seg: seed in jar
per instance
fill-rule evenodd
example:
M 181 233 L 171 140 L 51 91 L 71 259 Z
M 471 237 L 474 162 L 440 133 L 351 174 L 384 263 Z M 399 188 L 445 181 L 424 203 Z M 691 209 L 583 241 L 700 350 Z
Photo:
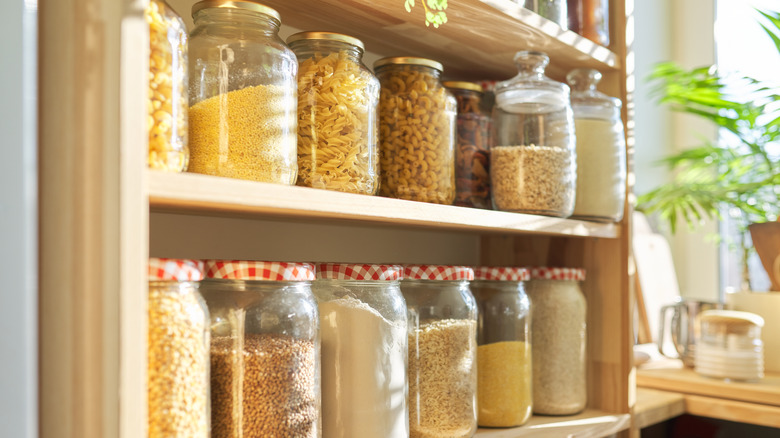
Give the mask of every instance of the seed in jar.
M 506 341 L 480 345 L 477 352 L 478 362 L 478 422 L 480 426 L 491 427 L 507 427 L 523 425 L 531 415 L 532 398 L 531 387 L 531 353 L 530 345 L 521 341 Z

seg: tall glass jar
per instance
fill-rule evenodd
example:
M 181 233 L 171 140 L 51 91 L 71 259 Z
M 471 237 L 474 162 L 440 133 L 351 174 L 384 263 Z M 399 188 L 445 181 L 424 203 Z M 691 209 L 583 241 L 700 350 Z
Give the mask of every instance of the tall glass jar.
M 318 300 L 321 325 L 323 435 L 337 437 L 392 438 L 405 438 L 409 436 L 407 397 L 407 320 L 406 305 L 399 287 L 402 271 L 401 266 L 330 263 L 317 264 L 317 279 L 312 287 Z
M 204 0 L 193 5 L 194 28 L 191 33 L 189 46 L 190 81 L 189 144 L 191 153 L 189 171 L 204 174 L 290 185 L 295 182 L 297 173 L 297 88 L 296 77 L 298 64 L 294 54 L 279 37 L 280 17 L 276 11 L 253 1 Z
M 409 57 L 382 58 L 374 63 L 374 68 L 381 85 L 379 109 L 380 125 L 380 159 L 381 175 L 380 194 L 389 197 L 442 204 L 453 204 L 455 193 L 456 100 L 442 85 L 439 79 L 444 67 L 439 63 L 428 59 Z
M 557 24 L 564 29 L 568 28 L 567 0 L 524 0 L 522 4 L 524 8 L 528 9 Z
M 601 73 L 593 69 L 574 69 L 567 76 L 567 80 L 572 88 L 571 98 L 576 132 L 577 170 L 576 197 L 573 217 L 605 222 L 622 220 L 626 195 L 626 146 L 621 111 L 621 102 L 596 90 L 597 85 L 601 78 Z
M 609 24 L 609 0 L 567 0 L 569 29 L 598 44 L 608 46 L 610 41 Z
M 301 32 L 288 37 L 287 42 L 299 60 L 298 85 L 298 185 L 374 196 L 379 186 L 378 118 L 379 82 L 362 61 L 364 45 L 358 38 L 332 32 Z
M 149 132 L 148 149 L 148 166 L 153 169 L 175 172 L 181 172 L 187 169 L 189 159 L 188 140 L 188 79 L 187 34 L 184 22 L 166 2 L 161 0 L 150 0 L 145 13 L 146 20 L 149 25 L 150 47 L 147 127 Z
M 321 437 L 320 397 L 320 349 L 318 309 L 310 286 L 315 277 L 313 265 L 304 263 L 207 260 L 205 264 L 206 277 L 201 286 L 211 317 L 211 392 L 212 438 L 276 436 Z
M 198 291 L 198 283 L 203 277 L 203 263 L 199 261 L 152 258 L 148 263 L 148 357 L 147 380 L 148 402 L 148 438 L 180 437 L 209 438 L 209 315 L 204 301 Z
M 531 278 L 525 287 L 533 307 L 532 332 L 533 382 L 533 411 L 538 414 L 555 415 L 571 415 L 584 410 L 587 401 L 586 360 L 586 302 L 578 283 L 585 280 L 584 269 L 540 267 L 531 269 Z
M 469 82 L 447 81 L 442 84 L 455 96 L 457 103 L 457 140 L 455 169 L 456 183 L 456 192 L 455 205 L 480 208 L 491 208 L 490 196 L 489 159 L 489 140 L 490 118 L 488 114 L 483 111 L 481 102 L 483 90 L 479 84 Z
M 405 265 L 401 289 L 407 305 L 409 322 L 408 356 L 409 408 L 410 438 L 451 438 L 470 437 L 475 433 L 477 425 L 477 347 L 476 343 L 477 305 L 469 289 L 469 281 L 473 279 L 473 271 L 470 267 L 457 266 Z
M 495 86 L 495 103 L 493 111 L 493 128 L 490 171 L 492 196 L 494 208 L 500 210 L 563 217 L 568 217 L 573 213 L 576 185 L 576 164 L 574 126 L 569 98 L 569 87 L 546 77 L 544 71 L 549 61 L 548 55 L 540 52 L 522 51 L 516 54 L 515 61 L 519 69 L 518 75 Z
M 469 285 L 478 305 L 478 418 L 478 425 L 488 427 L 510 427 L 522 425 L 530 418 L 532 410 L 532 382 L 531 335 L 530 331 L 531 311 L 529 300 L 525 292 L 524 282 L 529 279 L 529 272 L 526 268 L 510 267 L 475 267 L 474 281 Z

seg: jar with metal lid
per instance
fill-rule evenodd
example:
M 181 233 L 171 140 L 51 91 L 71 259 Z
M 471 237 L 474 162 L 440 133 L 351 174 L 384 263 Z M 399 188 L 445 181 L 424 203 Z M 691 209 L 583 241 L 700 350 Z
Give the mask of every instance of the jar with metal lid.
M 203 277 L 203 263 L 199 261 L 151 258 L 148 263 L 148 366 L 147 370 L 148 412 L 148 438 L 177 437 L 209 438 L 209 315 L 205 303 L 198 290 L 198 283 Z
M 700 335 L 694 357 L 695 369 L 697 373 L 705 376 L 729 380 L 748 381 L 754 381 L 764 378 L 764 349 L 761 333 L 765 321 L 762 317 L 753 313 L 741 311 L 719 310 L 706 310 L 701 313 L 699 318 L 700 328 Z
M 479 84 L 469 82 L 447 81 L 442 84 L 455 96 L 457 103 L 457 136 L 455 169 L 456 185 L 456 192 L 455 205 L 480 208 L 491 208 L 490 194 L 489 161 L 489 140 L 490 118 L 488 114 L 483 111 L 481 102 L 483 91 Z
M 438 62 L 423 58 L 407 57 L 382 58 L 374 63 L 374 68 L 381 85 L 379 109 L 380 126 L 380 163 L 381 175 L 380 194 L 389 197 L 442 204 L 452 204 L 455 198 L 455 176 L 456 100 L 439 81 L 444 67 Z
M 579 284 L 586 278 L 584 269 L 568 268 L 540 267 L 530 269 L 530 279 L 526 285 L 526 292 L 531 301 L 533 314 L 531 328 L 533 392 L 533 412 L 537 414 L 554 415 L 570 415 L 583 411 L 587 402 L 586 359 L 586 301 Z
M 183 19 L 163 0 L 150 0 L 145 12 L 145 17 L 149 27 L 150 47 L 149 70 L 149 83 L 147 109 L 148 145 L 148 166 L 153 169 L 175 172 L 181 172 L 187 169 L 189 159 L 188 140 L 188 82 L 187 32 Z
M 520 72 L 513 78 L 495 85 L 495 99 L 490 157 L 491 190 L 494 208 L 500 210 L 563 217 L 569 217 L 573 211 L 576 187 L 576 164 L 574 126 L 569 96 L 569 86 L 545 77 L 544 71 L 550 59 L 542 52 L 523 51 L 516 53 L 515 60 Z
M 191 33 L 189 47 L 190 92 L 189 133 L 190 161 L 188 170 L 192 172 L 234 178 L 290 185 L 295 183 L 297 174 L 297 86 L 296 77 L 298 64 L 294 54 L 277 35 L 282 21 L 277 11 L 253 1 L 204 0 L 192 5 L 194 28 Z
M 469 281 L 473 279 L 473 269 L 461 266 L 409 265 L 404 267 L 404 278 L 401 283 L 401 290 L 406 301 L 408 313 L 409 345 L 408 363 L 410 437 L 446 437 L 451 438 L 470 437 L 475 433 L 477 426 L 477 347 L 476 343 L 477 307 L 473 296 L 469 289 Z
M 626 146 L 621 111 L 621 101 L 599 92 L 596 88 L 602 74 L 595 69 L 574 69 L 567 76 L 567 80 L 572 89 L 571 98 L 576 134 L 577 170 L 576 197 L 573 218 L 607 222 L 622 220 L 626 195 Z
M 409 436 L 407 397 L 407 321 L 406 304 L 400 291 L 399 282 L 403 273 L 401 266 L 334 263 L 319 263 L 317 267 L 317 279 L 312 286 L 319 304 L 322 357 L 322 393 L 323 435 L 337 437 L 389 438 L 393 437 L 404 438 Z
M 230 438 L 238 436 L 276 436 L 321 437 L 320 397 L 320 349 L 318 309 L 310 286 L 315 277 L 314 266 L 306 263 L 206 260 L 206 278 L 200 286 L 211 316 L 211 394 L 212 438 Z
M 531 311 L 529 300 L 525 292 L 524 282 L 529 279 L 529 272 L 526 268 L 510 267 L 476 267 L 474 277 L 470 287 L 478 306 L 477 356 L 478 360 L 478 425 L 488 427 L 510 427 L 522 425 L 530 418 L 532 410 L 532 384 L 531 335 L 530 331 Z
M 378 120 L 379 82 L 362 61 L 364 46 L 359 39 L 346 35 L 330 32 L 301 32 L 288 37 L 287 42 L 299 60 L 298 83 L 298 185 L 374 196 L 379 186 Z

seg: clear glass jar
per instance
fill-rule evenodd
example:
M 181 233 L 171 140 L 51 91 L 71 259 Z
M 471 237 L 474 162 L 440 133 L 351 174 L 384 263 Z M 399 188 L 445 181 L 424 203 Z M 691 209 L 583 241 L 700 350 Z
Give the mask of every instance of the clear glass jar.
M 483 111 L 481 100 L 483 91 L 481 86 L 475 83 L 467 82 L 448 81 L 442 84 L 455 96 L 457 103 L 457 142 L 455 167 L 456 191 L 455 205 L 480 208 L 491 208 L 490 194 L 489 161 L 489 140 L 490 118 L 488 114 Z
M 428 59 L 409 57 L 382 58 L 374 63 L 374 68 L 381 85 L 379 109 L 380 127 L 380 159 L 381 175 L 380 194 L 388 197 L 451 205 L 455 198 L 456 99 L 441 85 L 440 78 L 443 68 L 440 63 Z
M 601 78 L 601 73 L 593 69 L 574 69 L 567 76 L 567 80 L 572 89 L 571 98 L 576 134 L 577 170 L 576 196 L 573 217 L 581 219 L 605 222 L 617 222 L 622 219 L 626 197 L 626 146 L 621 111 L 621 102 L 596 90 L 597 85 Z
M 409 436 L 407 397 L 407 320 L 406 305 L 399 287 L 402 271 L 401 266 L 322 263 L 317 265 L 317 279 L 312 286 L 318 301 L 321 324 L 322 364 L 322 393 L 323 435 L 336 437 L 389 438 L 405 438 Z
M 516 54 L 515 61 L 519 69 L 518 76 L 495 85 L 495 103 L 493 111 L 493 130 L 490 155 L 491 190 L 494 208 L 500 210 L 563 217 L 568 217 L 573 212 L 576 186 L 576 165 L 574 127 L 569 97 L 569 87 L 545 76 L 544 71 L 549 61 L 548 55 L 540 52 L 522 51 Z
M 744 381 L 755 381 L 764 378 L 764 347 L 761 335 L 764 319 L 760 316 L 750 312 L 723 310 L 706 310 L 701 313 L 699 318 L 700 326 L 700 335 L 694 357 L 696 373 L 709 377 L 731 380 Z
M 568 17 L 569 29 L 598 44 L 608 46 L 610 41 L 609 24 L 609 0 L 568 0 Z
M 205 262 L 206 278 L 200 286 L 211 316 L 211 392 L 212 438 L 275 436 L 321 437 L 320 394 L 320 349 L 318 309 L 309 283 L 315 278 L 312 264 L 275 262 L 210 260 Z
M 478 425 L 488 427 L 510 427 L 522 425 L 530 418 L 532 410 L 532 381 L 531 336 L 530 332 L 531 310 L 529 300 L 525 292 L 524 282 L 529 279 L 529 272 L 526 268 L 510 267 L 476 267 L 474 278 L 470 285 L 478 306 L 478 409 Z
M 148 357 L 147 380 L 148 402 L 148 438 L 178 437 L 209 438 L 209 315 L 204 301 L 198 291 L 198 283 L 203 277 L 203 263 L 198 261 L 151 258 L 148 263 Z
M 559 25 L 564 29 L 568 28 L 567 0 L 524 0 L 523 7 L 530 10 L 551 21 Z
M 358 38 L 332 32 L 301 32 L 288 37 L 287 42 L 299 60 L 298 87 L 298 185 L 361 194 L 374 195 L 379 188 L 378 118 L 379 82 L 362 61 L 364 45 Z
M 147 125 L 149 133 L 148 154 L 148 166 L 153 169 L 175 172 L 181 172 L 187 169 L 189 159 L 188 140 L 188 81 L 187 32 L 183 19 L 163 0 L 150 0 L 145 12 L 145 17 L 149 27 L 150 45 L 148 107 Z
M 578 283 L 585 280 L 584 269 L 540 267 L 531 269 L 531 278 L 526 285 L 526 292 L 531 301 L 533 314 L 531 331 L 532 339 L 533 412 L 537 414 L 554 415 L 570 415 L 580 412 L 585 408 L 587 400 L 586 359 L 586 301 Z
M 401 283 L 401 290 L 406 301 L 408 312 L 409 344 L 408 365 L 410 438 L 451 438 L 470 437 L 475 433 L 477 426 L 477 349 L 476 341 L 477 307 L 474 298 L 469 289 L 469 281 L 473 279 L 473 271 L 470 267 L 455 266 L 409 265 L 404 267 L 404 278 Z
M 193 5 L 194 28 L 191 33 L 189 46 L 190 70 L 190 103 L 189 122 L 190 172 L 234 178 L 290 185 L 295 183 L 297 172 L 297 86 L 296 77 L 298 64 L 294 54 L 279 37 L 280 17 L 275 10 L 251 1 L 204 0 Z

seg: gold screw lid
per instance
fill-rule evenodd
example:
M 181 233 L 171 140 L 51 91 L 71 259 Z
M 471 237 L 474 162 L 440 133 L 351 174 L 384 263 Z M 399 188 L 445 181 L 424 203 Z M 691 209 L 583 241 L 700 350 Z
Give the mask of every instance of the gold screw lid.
M 274 9 L 253 1 L 249 1 L 245 0 L 241 1 L 219 0 L 203 0 L 194 4 L 192 8 L 192 15 L 194 16 L 198 11 L 209 8 L 227 8 L 249 10 L 249 11 L 258 12 L 272 17 L 281 22 L 281 15 Z
M 306 32 L 300 32 L 289 36 L 286 41 L 288 45 L 294 42 L 306 40 L 323 40 L 343 42 L 357 47 L 365 51 L 364 43 L 359 39 L 348 35 L 334 32 L 318 31 L 308 31 Z
M 419 65 L 429 67 L 437 70 L 443 73 L 443 65 L 436 61 L 430 59 L 417 57 L 388 57 L 377 60 L 374 64 L 374 69 L 390 65 Z
M 442 84 L 444 87 L 452 89 L 461 89 L 473 91 L 477 92 L 482 93 L 484 92 L 483 88 L 478 84 L 472 82 L 458 81 L 444 81 Z

